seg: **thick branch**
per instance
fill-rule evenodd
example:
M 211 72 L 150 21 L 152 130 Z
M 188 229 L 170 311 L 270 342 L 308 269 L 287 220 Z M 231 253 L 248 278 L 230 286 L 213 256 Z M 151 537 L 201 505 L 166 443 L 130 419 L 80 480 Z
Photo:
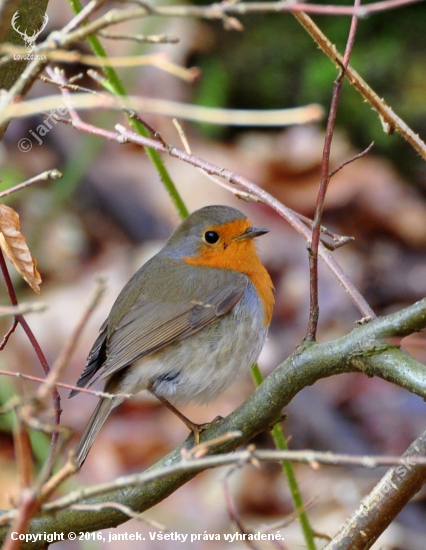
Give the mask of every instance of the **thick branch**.
M 22 38 L 12 27 L 11 23 L 13 15 L 18 9 L 21 28 L 27 30 L 29 34 L 38 28 L 38 26 L 47 8 L 48 0 L 0 0 L 0 43 L 8 42 L 12 44 L 21 45 L 25 44 Z M 27 62 L 12 60 L 8 63 L 0 66 L 0 89 L 4 89 L 9 90 L 23 72 Z M 8 124 L 5 124 L 0 127 L 0 139 L 1 139 Z
M 391 337 L 403 337 L 426 328 L 426 298 L 401 311 L 357 327 L 349 334 L 335 341 L 323 344 L 306 344 L 297 350 L 267 378 L 248 400 L 229 416 L 211 427 L 203 433 L 202 440 L 208 440 L 238 429 L 242 435 L 237 439 L 233 439 L 211 448 L 211 453 L 231 452 L 276 422 L 281 413 L 281 409 L 289 403 L 298 392 L 322 378 L 346 372 L 363 372 L 370 376 L 378 376 L 395 383 L 422 397 L 426 398 L 426 386 L 425 367 L 386 341 Z M 63 510 L 52 515 L 46 514 L 33 520 L 30 527 L 30 532 L 47 532 L 92 531 L 112 527 L 127 521 L 127 516 L 116 509 L 108 508 L 99 511 Z M 131 487 L 110 492 L 98 497 L 81 501 L 92 504 L 113 501 L 126 505 L 135 511 L 142 512 L 164 499 L 194 476 L 195 472 L 185 472 L 154 480 L 140 487 Z M 157 471 L 180 461 L 182 448 L 190 449 L 193 442 L 190 437 L 181 447 L 175 450 L 152 467 L 149 471 Z M 402 481 L 402 485 L 410 480 L 410 475 L 420 475 L 418 483 L 423 483 L 425 466 L 413 466 L 411 471 Z M 7 530 L 1 529 L 0 540 L 5 536 Z M 31 543 L 31 549 L 37 548 L 36 543 Z
M 399 465 L 390 469 L 368 496 L 363 499 L 359 507 L 345 523 L 339 532 L 323 550 L 368 550 L 417 492 L 421 489 L 426 479 L 426 466 L 414 466 L 411 457 L 426 454 L 426 432 L 424 432 L 409 448 L 404 454 Z

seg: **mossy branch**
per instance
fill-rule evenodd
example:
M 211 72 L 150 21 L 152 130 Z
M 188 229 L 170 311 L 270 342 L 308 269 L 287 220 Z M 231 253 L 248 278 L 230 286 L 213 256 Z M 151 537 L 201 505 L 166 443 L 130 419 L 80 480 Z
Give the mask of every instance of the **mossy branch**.
M 14 12 L 18 9 L 20 20 L 20 25 L 23 29 L 27 29 L 29 34 L 39 26 L 47 7 L 48 0 L 5 0 L 0 2 L 0 44 L 7 43 L 19 45 L 25 45 L 22 37 L 12 28 L 11 23 Z M 0 89 L 9 90 L 22 73 L 27 65 L 26 61 L 20 61 L 13 60 L 0 66 Z M 5 124 L 0 127 L 0 141 L 8 125 Z
M 230 415 L 204 432 L 201 440 L 208 440 L 238 429 L 242 433 L 239 438 L 226 441 L 210 449 L 211 454 L 230 452 L 274 424 L 280 416 L 282 408 L 288 404 L 298 392 L 320 379 L 342 373 L 361 372 L 369 376 L 377 376 L 394 383 L 426 399 L 426 367 L 389 342 L 389 338 L 396 337 L 400 338 L 426 328 L 426 298 L 393 314 L 356 327 L 350 334 L 331 342 L 321 344 L 313 343 L 303 344 L 265 380 L 243 404 Z M 114 527 L 128 520 L 127 515 L 112 508 L 106 508 L 99 511 L 85 511 L 68 509 L 45 512 L 31 521 L 30 532 L 85 532 Z M 114 501 L 125 505 L 137 512 L 143 512 L 164 499 L 199 472 L 191 471 L 153 480 L 145 485 L 117 489 L 80 502 L 96 504 Z M 175 464 L 182 460 L 181 449 L 190 449 L 194 441 L 190 437 L 185 443 L 150 468 L 150 472 L 160 472 L 163 467 Z M 417 480 L 416 487 L 420 486 L 419 477 L 426 482 L 425 467 L 415 465 L 400 483 L 412 485 L 413 475 Z M 0 529 L 0 542 L 6 535 L 7 529 Z M 31 549 L 37 548 L 37 543 L 31 543 Z

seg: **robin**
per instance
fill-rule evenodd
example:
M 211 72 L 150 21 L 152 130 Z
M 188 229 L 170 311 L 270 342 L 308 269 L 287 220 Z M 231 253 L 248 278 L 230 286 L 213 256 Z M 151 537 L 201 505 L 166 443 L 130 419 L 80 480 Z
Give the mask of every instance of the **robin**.
M 193 213 L 179 225 L 160 252 L 141 267 L 125 286 L 116 300 L 88 356 L 85 367 L 77 383 L 77 387 L 86 387 L 96 379 L 105 379 L 105 392 L 133 394 L 147 389 L 181 419 L 193 433 L 198 443 L 201 430 L 207 426 L 193 423 L 174 407 L 191 402 L 202 404 L 210 402 L 248 370 L 257 359 L 264 344 L 271 318 L 274 301 L 272 280 L 257 255 L 253 239 L 266 233 L 268 229 L 252 227 L 246 216 L 238 210 L 227 206 L 207 206 Z M 83 464 L 96 436 L 112 409 L 123 401 L 123 396 L 110 399 L 101 397 L 75 450 L 76 461 L 79 467 Z M 79 391 L 72 390 L 70 398 Z

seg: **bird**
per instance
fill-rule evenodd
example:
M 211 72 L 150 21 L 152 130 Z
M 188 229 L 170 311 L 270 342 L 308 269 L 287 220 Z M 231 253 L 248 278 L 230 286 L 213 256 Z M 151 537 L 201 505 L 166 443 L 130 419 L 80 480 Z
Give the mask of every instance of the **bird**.
M 194 434 L 197 443 L 206 424 L 198 425 L 187 418 L 175 407 L 192 402 L 201 405 L 211 402 L 228 387 L 242 377 L 257 360 L 265 342 L 273 311 L 274 299 L 272 280 L 257 254 L 253 239 L 268 233 L 268 229 L 253 227 L 245 214 L 230 206 L 212 205 L 194 211 L 177 227 L 161 250 L 139 269 L 120 292 L 90 351 L 84 368 L 76 384 L 77 388 L 86 388 L 99 378 L 105 381 L 104 391 L 117 397 L 101 397 L 74 451 L 75 463 L 79 469 L 84 462 L 96 436 L 113 408 L 123 401 L 123 394 L 134 394 L 146 389 L 181 419 Z M 80 392 L 74 388 L 69 398 Z

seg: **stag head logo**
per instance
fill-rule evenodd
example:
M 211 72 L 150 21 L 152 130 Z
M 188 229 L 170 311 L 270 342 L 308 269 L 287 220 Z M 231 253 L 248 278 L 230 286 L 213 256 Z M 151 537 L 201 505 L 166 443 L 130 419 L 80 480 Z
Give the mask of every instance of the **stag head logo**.
M 37 31 L 34 31 L 32 35 L 29 35 L 25 32 L 21 32 L 16 25 L 17 21 L 19 17 L 18 10 L 13 16 L 11 24 L 13 28 L 17 33 L 21 35 L 26 44 L 28 54 L 31 54 L 34 48 L 35 42 L 38 37 L 47 25 L 48 21 L 48 16 L 46 15 L 43 16 L 43 20 L 41 28 Z

